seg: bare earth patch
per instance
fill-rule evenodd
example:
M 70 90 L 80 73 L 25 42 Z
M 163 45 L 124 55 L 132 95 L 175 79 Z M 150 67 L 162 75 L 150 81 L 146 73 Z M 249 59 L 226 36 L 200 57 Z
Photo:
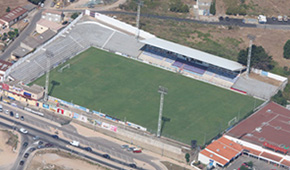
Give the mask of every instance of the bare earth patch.
M 0 169 L 9 169 L 10 166 L 13 166 L 15 160 L 16 160 L 18 153 L 17 153 L 19 149 L 19 143 L 16 152 L 13 152 L 13 146 L 17 145 L 17 141 L 18 139 L 10 132 L 2 130 L 0 130 L 0 165 Z
M 36 153 L 30 163 L 27 169 L 33 169 L 42 170 L 46 169 L 61 170 L 85 170 L 83 169 L 92 170 L 105 170 L 108 168 L 100 167 L 102 166 L 95 164 L 87 162 L 89 161 L 79 159 L 65 152 L 57 151 L 58 152 L 52 151 L 42 151 Z
M 6 11 L 7 7 L 10 7 L 11 10 L 19 6 L 23 6 L 27 4 L 28 4 L 30 3 L 26 0 L 0 0 L 0 16 L 2 16 L 6 14 L 7 13 Z

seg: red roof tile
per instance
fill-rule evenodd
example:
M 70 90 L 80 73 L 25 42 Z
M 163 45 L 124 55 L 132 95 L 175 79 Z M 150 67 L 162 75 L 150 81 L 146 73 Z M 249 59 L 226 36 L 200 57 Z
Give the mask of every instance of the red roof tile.
M 209 152 L 210 151 L 204 150 L 203 150 L 199 153 L 202 154 L 215 161 L 219 163 L 224 166 L 228 161 L 214 154 Z
M 18 7 L 14 9 L 5 15 L 1 17 L 1 19 L 7 22 L 10 22 L 18 17 L 22 15 L 26 12 L 27 12 L 27 10 L 21 7 Z

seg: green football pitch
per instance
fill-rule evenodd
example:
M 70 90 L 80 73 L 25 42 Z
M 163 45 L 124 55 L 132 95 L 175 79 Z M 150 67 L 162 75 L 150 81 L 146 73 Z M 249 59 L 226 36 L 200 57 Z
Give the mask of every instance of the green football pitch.
M 185 77 L 179 74 L 170 72 L 126 58 L 94 48 L 91 48 L 50 72 L 50 82 L 55 82 L 50 95 L 88 108 L 92 110 L 96 110 L 119 119 L 129 121 L 147 128 L 156 134 L 158 120 L 160 96 L 157 89 L 160 85 L 168 88 L 168 93 L 165 97 L 164 102 L 162 131 L 162 135 L 184 142 L 189 144 L 191 140 L 197 140 L 199 144 L 203 144 L 205 140 L 207 141 L 228 127 L 228 122 L 235 117 L 241 118 L 251 111 L 256 106 L 260 105 L 262 101 L 205 83 Z M 35 83 L 44 86 L 45 82 L 45 75 L 34 82 Z M 70 63 L 70 67 L 58 72 L 60 68 L 68 63 Z M 49 87 L 52 88 L 52 83 Z

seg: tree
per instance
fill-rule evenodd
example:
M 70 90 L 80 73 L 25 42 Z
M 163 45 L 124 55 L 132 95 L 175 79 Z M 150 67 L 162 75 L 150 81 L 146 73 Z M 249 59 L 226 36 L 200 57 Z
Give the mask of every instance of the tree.
M 213 2 L 211 4 L 210 9 L 210 13 L 213 15 L 217 14 L 216 13 L 216 7 L 215 3 L 216 5 L 215 0 L 213 0 Z
M 189 8 L 188 5 L 187 5 L 182 2 L 180 1 L 182 0 L 172 0 L 170 4 L 170 11 L 173 12 L 187 13 L 189 12 Z
M 265 49 L 261 46 L 259 46 L 253 45 L 252 48 L 251 60 L 250 67 L 253 67 L 258 69 L 267 70 L 265 71 L 270 70 L 274 68 L 273 59 L 272 61 L 272 56 L 270 56 L 266 53 Z M 244 49 L 239 52 L 238 57 L 238 62 L 244 65 L 247 65 L 248 52 L 249 48 L 245 49 L 247 50 Z
M 15 37 L 15 35 L 16 35 L 14 31 L 9 31 L 8 33 L 10 39 L 11 37 L 11 39 Z
M 290 59 L 290 40 L 289 40 L 285 43 L 284 48 L 283 57 L 287 59 Z
M 39 5 L 39 3 L 42 3 L 46 0 L 27 0 L 30 2 L 36 5 Z
M 287 104 L 287 100 L 283 95 L 282 91 L 280 89 L 277 94 L 272 97 L 271 100 L 283 106 L 286 106 Z
M 72 14 L 71 17 L 72 19 L 76 19 L 77 18 L 79 14 L 76 12 Z
M 6 10 L 6 12 L 10 12 L 10 7 L 8 6 Z
M 190 159 L 190 155 L 191 154 L 187 153 L 185 155 L 186 162 L 189 163 Z

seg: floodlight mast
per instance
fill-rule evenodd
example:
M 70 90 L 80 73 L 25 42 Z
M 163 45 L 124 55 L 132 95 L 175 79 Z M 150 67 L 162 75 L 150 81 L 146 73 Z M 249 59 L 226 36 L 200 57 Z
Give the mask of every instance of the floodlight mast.
M 165 87 L 159 86 L 158 93 L 160 93 L 161 97 L 160 98 L 160 102 L 159 117 L 158 122 L 157 137 L 159 138 L 161 134 L 161 130 L 162 118 L 163 107 L 164 99 L 164 95 L 166 95 L 168 91 L 169 90 Z
M 45 53 L 47 61 L 46 64 L 47 62 L 46 69 L 46 77 L 45 88 L 45 92 L 44 101 L 48 101 L 48 95 L 49 79 L 49 75 L 50 69 L 49 71 L 50 65 L 50 60 L 54 55 L 51 51 L 47 50 L 46 49 Z
M 247 77 L 249 77 L 250 69 L 251 56 L 252 50 L 252 43 L 255 38 L 256 37 L 252 35 L 248 35 L 249 40 L 250 38 L 249 48 L 247 62 L 247 68 L 246 73 Z
M 141 5 L 143 5 L 143 1 L 139 0 L 137 10 L 136 26 L 137 29 L 136 36 L 135 36 L 137 40 L 139 38 L 139 34 L 140 30 L 139 31 L 140 21 L 140 17 Z

